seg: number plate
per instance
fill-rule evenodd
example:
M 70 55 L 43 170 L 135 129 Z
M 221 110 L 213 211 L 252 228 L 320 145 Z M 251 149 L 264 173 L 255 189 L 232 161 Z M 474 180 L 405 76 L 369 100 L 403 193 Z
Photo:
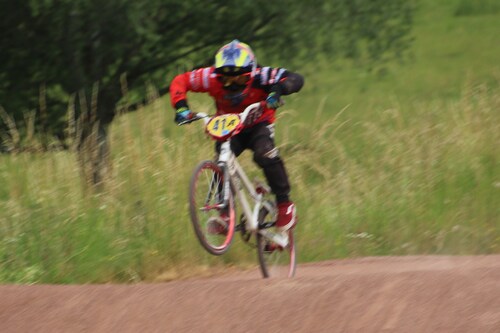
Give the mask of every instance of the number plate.
M 235 114 L 225 114 L 227 115 L 222 115 L 212 118 L 209 122 L 206 127 L 208 134 L 215 138 L 223 138 L 228 136 L 237 128 L 240 123 L 240 117 Z

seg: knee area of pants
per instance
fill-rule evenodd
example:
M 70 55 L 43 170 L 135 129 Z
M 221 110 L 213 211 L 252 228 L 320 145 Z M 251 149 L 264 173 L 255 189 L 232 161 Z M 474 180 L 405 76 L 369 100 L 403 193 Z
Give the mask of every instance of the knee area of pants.
M 266 166 L 278 163 L 282 162 L 281 161 L 277 147 L 265 153 L 261 154 L 256 153 L 254 156 L 254 160 L 258 165 L 262 166 Z

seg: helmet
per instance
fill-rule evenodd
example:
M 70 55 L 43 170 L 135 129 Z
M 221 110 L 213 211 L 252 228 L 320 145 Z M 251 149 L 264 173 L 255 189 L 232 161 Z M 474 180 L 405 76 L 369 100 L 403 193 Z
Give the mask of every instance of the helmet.
M 254 77 L 256 73 L 257 65 L 254 53 L 248 45 L 235 39 L 230 43 L 225 45 L 219 49 L 215 56 L 215 71 L 226 92 L 224 98 L 230 101 L 232 106 L 237 106 L 244 100 L 248 93 Z
M 257 65 L 254 53 L 248 45 L 235 39 L 230 43 L 225 45 L 219 49 L 215 56 L 215 72 L 218 74 L 230 76 L 235 76 L 243 74 L 250 73 L 252 79 L 255 74 Z

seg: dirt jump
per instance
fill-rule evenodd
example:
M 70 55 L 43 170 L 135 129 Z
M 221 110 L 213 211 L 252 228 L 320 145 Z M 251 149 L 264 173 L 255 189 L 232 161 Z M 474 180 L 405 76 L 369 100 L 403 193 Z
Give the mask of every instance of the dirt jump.
M 298 265 L 296 277 L 292 279 L 262 279 L 258 270 L 207 278 L 162 283 L 123 285 L 0 285 L 0 332 L 228 332 L 475 332 L 500 332 L 500 255 L 484 256 L 420 256 L 363 258 Z

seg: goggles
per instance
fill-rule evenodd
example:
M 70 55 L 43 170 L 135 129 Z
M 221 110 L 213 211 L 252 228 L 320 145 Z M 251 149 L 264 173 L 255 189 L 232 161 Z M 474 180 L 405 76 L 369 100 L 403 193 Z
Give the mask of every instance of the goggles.
M 251 73 L 244 73 L 246 74 L 235 75 L 229 76 L 231 75 L 221 75 L 223 74 L 218 75 L 218 78 L 221 83 L 226 87 L 231 86 L 229 85 L 234 84 L 242 86 L 249 82 L 251 77 Z

